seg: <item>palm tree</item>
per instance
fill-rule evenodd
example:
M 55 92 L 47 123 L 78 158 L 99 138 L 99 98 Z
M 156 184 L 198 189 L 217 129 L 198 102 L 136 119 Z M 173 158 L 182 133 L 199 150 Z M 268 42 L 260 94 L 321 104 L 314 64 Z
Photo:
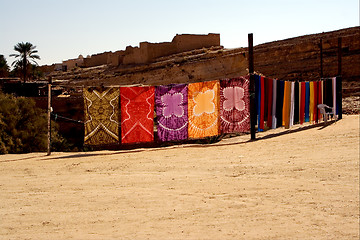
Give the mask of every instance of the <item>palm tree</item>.
M 35 50 L 36 46 L 28 42 L 24 43 L 25 42 L 20 42 L 22 43 L 19 43 L 14 46 L 14 50 L 19 52 L 15 54 L 11 54 L 10 57 L 14 57 L 18 59 L 11 64 L 14 65 L 22 70 L 24 83 L 26 82 L 27 78 L 27 68 L 30 63 L 30 59 L 34 64 L 38 65 L 34 59 L 39 59 L 40 61 L 40 57 L 34 54 L 38 52 L 39 51 Z
M 8 66 L 5 58 L 4 55 L 0 55 L 0 77 L 7 77 L 9 72 L 9 68 Z

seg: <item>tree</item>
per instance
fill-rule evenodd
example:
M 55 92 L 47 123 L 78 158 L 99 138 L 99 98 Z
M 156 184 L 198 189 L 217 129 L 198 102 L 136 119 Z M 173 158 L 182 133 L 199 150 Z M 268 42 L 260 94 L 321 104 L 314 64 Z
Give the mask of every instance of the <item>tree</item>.
M 0 55 L 0 77 L 7 77 L 9 72 L 9 68 L 7 64 L 7 62 L 4 56 L 2 55 Z
M 36 46 L 28 42 L 24 43 L 25 42 L 20 42 L 22 43 L 19 43 L 14 46 L 14 50 L 19 53 L 13 54 L 11 54 L 10 57 L 14 57 L 18 59 L 11 64 L 21 69 L 24 83 L 25 83 L 27 79 L 28 66 L 30 63 L 30 59 L 34 64 L 38 65 L 36 61 L 34 59 L 40 59 L 39 55 L 35 54 L 39 51 L 35 50 Z
M 47 144 L 46 140 L 47 132 L 46 128 L 47 122 L 46 114 L 35 106 L 35 102 L 31 99 L 22 97 L 17 98 L 11 95 L 4 94 L 0 93 L 0 154 L 9 153 L 20 153 L 38 151 L 45 151 Z
M 34 80 L 35 79 L 39 79 L 43 77 L 44 77 L 44 73 L 41 71 L 40 67 L 34 64 L 30 64 L 29 67 L 30 65 L 29 69 L 30 67 L 29 75 L 30 73 L 29 77 Z
M 0 154 L 33 152 L 46 151 L 47 147 L 47 114 L 39 108 L 37 108 L 34 100 L 29 98 L 20 97 L 16 97 L 12 95 L 0 93 Z M 54 122 L 52 122 L 52 128 L 51 132 L 52 140 L 52 151 L 68 151 L 72 148 L 63 137 L 58 133 L 58 125 Z

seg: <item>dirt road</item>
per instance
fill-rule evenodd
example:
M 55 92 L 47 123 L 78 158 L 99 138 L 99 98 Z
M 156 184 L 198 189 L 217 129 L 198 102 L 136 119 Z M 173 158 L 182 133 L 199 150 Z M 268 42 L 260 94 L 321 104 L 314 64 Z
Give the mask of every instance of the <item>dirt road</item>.
M 322 126 L 295 128 L 290 132 L 278 129 L 259 134 L 260 140 L 248 143 L 249 135 L 223 140 L 215 145 L 189 145 L 152 149 L 139 149 L 131 151 L 107 151 L 84 153 L 54 153 L 48 157 L 43 153 L 0 156 L 0 239 L 347 239 L 359 239 L 359 116 L 351 115 L 324 128 Z

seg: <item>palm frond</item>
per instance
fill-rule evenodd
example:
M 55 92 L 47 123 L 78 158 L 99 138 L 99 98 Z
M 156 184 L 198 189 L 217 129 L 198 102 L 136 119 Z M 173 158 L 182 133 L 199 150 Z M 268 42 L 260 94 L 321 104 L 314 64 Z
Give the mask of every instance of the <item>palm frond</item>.
M 38 55 L 29 55 L 30 58 L 35 59 L 39 59 L 40 61 L 40 56 Z
M 38 66 L 39 66 L 37 62 L 31 59 L 32 64 Z M 30 63 L 30 62 L 29 61 L 29 63 Z
M 11 54 L 8 56 L 12 57 L 16 57 L 16 58 L 20 56 L 19 54 Z
M 20 67 L 22 65 L 22 61 L 21 60 L 18 60 L 14 61 L 11 65 L 11 66 Z

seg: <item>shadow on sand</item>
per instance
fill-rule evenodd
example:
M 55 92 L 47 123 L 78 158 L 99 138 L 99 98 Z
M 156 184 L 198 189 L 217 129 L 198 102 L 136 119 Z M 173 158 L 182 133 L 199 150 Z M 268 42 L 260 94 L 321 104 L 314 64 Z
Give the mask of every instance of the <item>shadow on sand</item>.
M 327 127 L 335 123 L 335 119 L 326 123 L 323 122 L 316 124 L 311 125 L 297 128 L 298 129 L 290 129 L 277 133 L 271 133 L 261 137 L 259 137 L 254 140 L 249 139 L 249 140 L 239 142 L 223 143 L 219 142 L 211 144 L 198 144 L 200 143 L 180 145 L 178 144 L 168 145 L 164 147 L 144 148 L 133 149 L 123 150 L 113 152 L 109 152 L 101 151 L 103 152 L 85 153 L 77 153 L 65 156 L 54 157 L 42 156 L 37 156 L 10 160 L 0 161 L 0 163 L 18 161 L 22 161 L 30 159 L 39 158 L 35 161 L 40 161 L 61 159 L 82 158 L 88 157 L 103 156 L 117 155 L 129 153 L 135 153 L 147 151 L 147 152 L 152 151 L 162 151 L 175 148 L 197 148 L 201 147 L 202 148 L 224 146 L 228 146 L 245 144 L 251 142 L 259 141 L 273 138 L 284 135 L 303 131 L 311 129 L 321 127 L 317 130 L 322 130 Z

